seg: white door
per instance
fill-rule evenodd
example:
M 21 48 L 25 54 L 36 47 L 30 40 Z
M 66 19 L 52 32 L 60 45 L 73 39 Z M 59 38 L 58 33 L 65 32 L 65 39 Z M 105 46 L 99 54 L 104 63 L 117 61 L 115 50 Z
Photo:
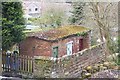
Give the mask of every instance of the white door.
M 68 42 L 70 43 L 67 43 L 67 55 L 71 55 L 72 53 L 72 42 Z

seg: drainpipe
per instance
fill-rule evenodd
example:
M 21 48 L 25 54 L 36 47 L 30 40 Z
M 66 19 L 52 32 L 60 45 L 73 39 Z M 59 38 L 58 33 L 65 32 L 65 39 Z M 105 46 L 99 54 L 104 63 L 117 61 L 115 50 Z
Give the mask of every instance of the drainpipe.
M 36 48 L 40 47 L 37 45 L 32 48 L 33 54 L 34 57 L 35 55 L 34 56 L 35 52 Z
M 88 40 L 89 44 L 89 48 L 91 45 L 91 41 L 92 33 L 91 29 L 88 33 L 89 37 L 89 42 Z
M 35 47 L 32 48 L 33 54 L 32 54 L 34 57 Z

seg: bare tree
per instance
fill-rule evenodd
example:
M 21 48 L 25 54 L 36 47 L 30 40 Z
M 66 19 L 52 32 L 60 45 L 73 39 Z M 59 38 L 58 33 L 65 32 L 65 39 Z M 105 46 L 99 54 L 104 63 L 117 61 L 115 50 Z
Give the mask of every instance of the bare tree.
M 106 51 L 106 55 L 112 54 L 113 50 L 112 52 L 111 46 L 113 41 L 112 42 L 112 38 L 111 29 L 115 27 L 116 25 L 117 27 L 117 3 L 108 2 L 110 3 L 106 2 L 90 2 L 90 8 L 93 14 L 93 17 L 92 17 L 97 25 L 98 30 L 99 28 L 100 38 L 101 42 L 104 42 L 106 46 L 105 53 Z

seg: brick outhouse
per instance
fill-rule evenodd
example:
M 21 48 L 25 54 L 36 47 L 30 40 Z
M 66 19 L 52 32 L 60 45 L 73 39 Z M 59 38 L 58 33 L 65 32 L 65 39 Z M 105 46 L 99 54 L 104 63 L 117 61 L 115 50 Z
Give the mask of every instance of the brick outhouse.
M 84 49 L 89 47 L 90 43 L 90 30 L 88 28 L 80 26 L 71 25 L 69 26 L 64 26 L 54 29 L 53 29 L 46 31 L 33 33 L 29 34 L 29 36 L 19 44 L 20 54 L 32 56 L 48 56 L 57 58 L 60 57 L 67 55 L 70 55 L 80 51 Z

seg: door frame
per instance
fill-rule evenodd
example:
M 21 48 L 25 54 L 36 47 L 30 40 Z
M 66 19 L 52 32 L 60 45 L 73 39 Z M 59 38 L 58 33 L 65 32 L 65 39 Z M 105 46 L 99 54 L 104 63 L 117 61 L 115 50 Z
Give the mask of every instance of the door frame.
M 68 54 L 67 55 L 72 55 L 73 53 L 73 45 L 73 41 L 69 41 L 71 42 L 67 42 L 66 45 L 66 51 L 67 51 L 66 53 Z M 72 50 L 72 53 L 70 54 L 69 54 L 67 53 L 68 52 L 67 49 L 67 46 L 70 44 L 72 44 L 71 48 L 72 46 L 71 52 Z
M 79 51 L 83 50 L 84 46 L 83 45 L 84 45 L 83 40 L 83 38 L 79 38 Z M 82 44 L 81 43 L 82 41 Z
M 54 48 L 57 48 L 58 50 L 58 46 L 54 46 L 53 48 L 52 46 L 52 57 L 57 58 L 59 54 L 58 53 L 57 51 L 57 57 L 54 57 L 54 53 L 53 52 Z

